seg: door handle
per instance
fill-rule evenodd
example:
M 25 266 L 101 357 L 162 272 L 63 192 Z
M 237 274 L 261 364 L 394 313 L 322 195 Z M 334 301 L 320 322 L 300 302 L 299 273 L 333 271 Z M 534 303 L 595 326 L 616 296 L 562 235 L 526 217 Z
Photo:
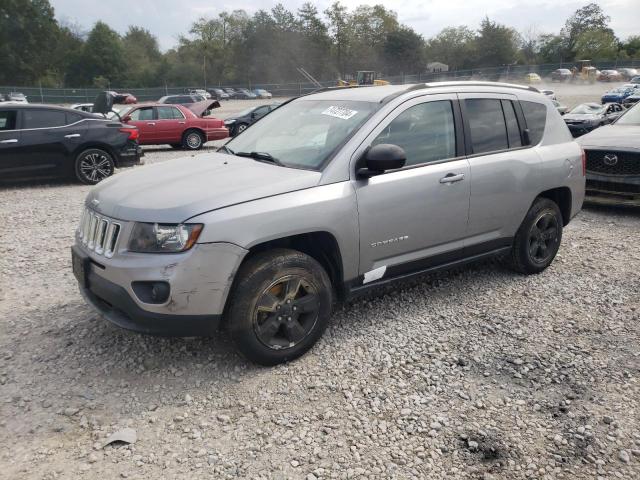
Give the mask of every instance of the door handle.
M 450 173 L 438 181 L 442 184 L 453 183 L 461 181 L 466 177 L 463 173 L 458 174 Z
M 153 122 L 150 123 L 147 123 L 148 126 L 154 126 L 157 124 Z
M 183 121 L 180 121 L 179 124 L 184 124 L 187 122 Z
M 81 135 L 77 133 L 75 134 L 71 134 L 65 135 L 65 138 L 69 139 L 72 138 L 77 138 L 81 136 Z
M 5 144 L 18 143 L 18 139 L 9 139 L 1 141 L 0 140 L 0 144 Z

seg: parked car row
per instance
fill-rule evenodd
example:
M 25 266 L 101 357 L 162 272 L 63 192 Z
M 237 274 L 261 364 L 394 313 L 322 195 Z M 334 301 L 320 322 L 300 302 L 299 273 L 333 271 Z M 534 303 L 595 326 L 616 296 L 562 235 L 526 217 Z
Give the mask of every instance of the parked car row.
M 611 102 L 622 103 L 628 97 L 636 93 L 640 92 L 640 84 L 627 83 L 621 86 L 622 87 L 615 88 L 607 92 L 601 97 L 602 104 Z
M 26 95 L 20 92 L 11 92 L 7 94 L 0 94 L 0 103 L 29 103 L 27 99 Z
M 599 70 L 595 69 L 593 79 L 602 82 L 610 82 L 629 81 L 640 74 L 636 68 L 620 68 L 618 69 L 611 69 Z M 549 76 L 552 82 L 569 82 L 574 80 L 581 75 L 577 69 L 572 70 L 567 68 L 560 68 L 551 72 Z

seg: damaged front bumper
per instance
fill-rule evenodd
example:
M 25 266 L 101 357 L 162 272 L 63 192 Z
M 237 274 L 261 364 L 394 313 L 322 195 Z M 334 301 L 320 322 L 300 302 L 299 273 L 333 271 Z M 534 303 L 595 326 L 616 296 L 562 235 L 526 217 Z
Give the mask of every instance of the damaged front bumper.
M 124 328 L 150 334 L 177 336 L 192 336 L 209 335 L 215 332 L 221 320 L 225 304 L 235 273 L 247 251 L 240 247 L 227 243 L 198 244 L 187 252 L 176 254 L 147 254 L 122 252 L 110 259 L 105 258 L 76 245 L 73 249 L 85 258 L 83 280 L 79 282 L 82 295 L 99 313 L 112 322 Z M 160 303 L 155 303 L 138 289 L 134 289 L 134 284 L 160 282 L 169 285 L 168 296 Z

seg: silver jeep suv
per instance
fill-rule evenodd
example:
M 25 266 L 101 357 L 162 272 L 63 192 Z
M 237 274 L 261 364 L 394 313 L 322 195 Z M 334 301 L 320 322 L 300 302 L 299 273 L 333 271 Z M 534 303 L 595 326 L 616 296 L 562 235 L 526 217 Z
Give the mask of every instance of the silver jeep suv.
M 109 320 L 125 328 L 147 333 L 187 336 L 212 334 L 223 324 L 239 350 L 252 361 L 273 365 L 300 356 L 316 342 L 328 324 L 334 300 L 349 298 L 373 287 L 401 278 L 499 255 L 506 258 L 514 269 L 525 274 L 539 273 L 551 264 L 559 248 L 564 226 L 581 210 L 585 188 L 584 156 L 551 102 L 533 88 L 498 83 L 456 82 L 413 85 L 331 89 L 297 98 L 276 109 L 216 152 L 150 165 L 103 181 L 89 193 L 72 252 L 73 268 L 85 299 Z

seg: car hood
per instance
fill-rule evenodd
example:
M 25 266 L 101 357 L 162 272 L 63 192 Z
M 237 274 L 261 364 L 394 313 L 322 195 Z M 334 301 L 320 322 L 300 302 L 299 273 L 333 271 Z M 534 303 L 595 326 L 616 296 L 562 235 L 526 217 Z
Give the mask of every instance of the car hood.
M 568 121 L 597 121 L 601 119 L 602 117 L 601 115 L 587 114 L 574 114 L 568 113 L 563 116 L 564 121 L 570 120 Z
M 202 117 L 205 112 L 220 107 L 220 103 L 216 100 L 210 99 L 186 105 L 186 107 L 194 113 L 197 117 Z
M 104 215 L 120 220 L 165 223 L 181 223 L 198 214 L 236 204 L 316 186 L 321 178 L 321 172 L 282 167 L 246 158 L 218 153 L 208 153 L 186 158 L 182 158 L 140 168 L 114 176 L 99 183 L 87 196 L 86 205 Z
M 616 125 L 614 124 L 601 127 L 575 140 L 585 148 L 610 149 L 640 150 L 640 126 L 626 125 Z

